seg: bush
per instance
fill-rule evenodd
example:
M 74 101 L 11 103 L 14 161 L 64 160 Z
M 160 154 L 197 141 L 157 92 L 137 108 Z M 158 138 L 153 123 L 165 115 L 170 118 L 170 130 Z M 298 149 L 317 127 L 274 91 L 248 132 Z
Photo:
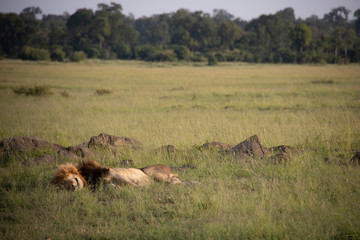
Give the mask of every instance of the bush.
M 144 46 L 142 47 L 136 47 L 134 50 L 134 54 L 136 58 L 141 58 L 139 59 L 144 60 L 151 61 L 151 60 L 155 55 L 158 51 L 159 50 L 155 47 L 151 46 Z
M 220 62 L 224 62 L 228 60 L 227 59 L 224 55 L 225 54 L 223 54 L 219 52 L 215 54 L 215 56 L 216 60 Z
M 187 47 L 182 45 L 179 45 L 174 48 L 174 53 L 175 53 L 177 58 L 180 60 L 185 60 L 185 61 L 189 60 L 189 51 Z
M 53 49 L 50 56 L 52 61 L 64 61 L 66 56 L 65 52 L 60 48 L 57 48 Z
M 88 56 L 90 58 L 99 58 L 101 54 L 98 48 L 93 47 L 86 50 L 87 57 Z
M 208 55 L 208 65 L 211 66 L 217 65 L 218 62 L 216 58 L 213 54 L 209 54 L 211 55 Z
M 66 91 L 61 92 L 61 95 L 64 97 L 69 97 L 70 95 L 70 93 L 69 92 L 65 90 Z
M 100 95 L 109 94 L 110 94 L 114 91 L 107 89 L 97 89 L 96 92 L 96 94 Z
M 190 61 L 197 62 L 206 62 L 207 60 L 208 59 L 204 57 L 201 53 L 197 52 L 193 53 L 192 52 L 190 59 L 192 60 Z
M 113 60 L 117 58 L 117 57 L 116 53 L 113 52 L 109 49 L 103 49 L 101 52 L 101 58 L 107 60 Z
M 177 57 L 176 56 L 172 50 L 168 50 L 160 52 L 159 52 L 155 54 L 155 55 L 148 59 L 150 61 L 160 61 L 158 62 L 171 61 L 169 62 L 177 61 Z
M 75 52 L 71 55 L 70 60 L 74 62 L 79 62 L 83 60 L 86 60 L 87 58 L 87 56 L 85 52 L 81 51 L 77 51 Z
M 50 88 L 46 86 L 35 86 L 33 87 L 27 88 L 25 87 L 13 88 L 14 93 L 17 94 L 24 94 L 27 96 L 40 96 L 51 95 L 54 93 L 52 92 L 51 92 Z
M 50 55 L 47 49 L 40 49 L 34 48 L 27 46 L 26 46 L 22 48 L 21 59 L 26 60 L 32 60 L 37 61 L 44 60 L 48 60 L 50 59 Z
M 115 51 L 117 55 L 117 58 L 120 59 L 131 59 L 132 57 L 132 50 L 129 44 L 120 43 L 116 48 Z

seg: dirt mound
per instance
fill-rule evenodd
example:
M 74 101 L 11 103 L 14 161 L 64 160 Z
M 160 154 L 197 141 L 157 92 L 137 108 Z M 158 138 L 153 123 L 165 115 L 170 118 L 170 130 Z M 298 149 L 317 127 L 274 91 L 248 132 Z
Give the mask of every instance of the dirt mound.
M 67 151 L 65 147 L 60 145 L 48 142 L 37 137 L 30 136 L 26 136 L 24 137 L 13 137 L 5 139 L 3 139 L 0 143 L 0 153 L 4 155 L 20 153 L 37 149 L 51 149 L 55 151 L 60 151 L 64 150 Z
M 140 149 L 144 148 L 144 147 L 143 143 L 135 139 L 127 137 L 119 137 L 111 135 L 105 133 L 101 133 L 99 136 L 95 136 L 91 137 L 89 142 L 88 143 L 88 147 L 91 148 L 110 148 L 127 147 L 131 147 L 134 149 Z
M 261 144 L 259 137 L 256 135 L 254 135 L 240 143 L 232 148 L 231 147 L 231 151 L 235 153 L 237 155 L 243 155 L 260 157 L 264 157 L 268 155 L 269 154 L 269 150 Z
M 38 165 L 44 163 L 50 163 L 63 162 L 64 159 L 79 160 L 87 157 L 87 159 L 104 157 L 105 155 L 97 151 L 98 148 L 106 148 L 115 149 L 119 147 L 131 147 L 134 149 L 139 149 L 143 148 L 143 144 L 139 141 L 128 137 L 118 137 L 102 133 L 98 136 L 94 136 L 90 138 L 90 141 L 77 146 L 64 147 L 64 146 L 48 142 L 37 137 L 30 136 L 20 137 L 14 137 L 3 139 L 0 143 L 0 154 L 9 158 L 12 155 L 20 154 L 37 150 L 50 150 L 54 152 L 54 154 L 49 154 L 48 151 L 45 155 L 27 159 L 23 161 L 23 164 L 28 166 L 33 165 Z
M 206 143 L 201 146 L 201 148 L 208 149 L 212 149 L 225 150 L 229 150 L 234 147 L 233 146 L 228 144 L 226 144 L 219 142 L 209 142 L 211 143 Z

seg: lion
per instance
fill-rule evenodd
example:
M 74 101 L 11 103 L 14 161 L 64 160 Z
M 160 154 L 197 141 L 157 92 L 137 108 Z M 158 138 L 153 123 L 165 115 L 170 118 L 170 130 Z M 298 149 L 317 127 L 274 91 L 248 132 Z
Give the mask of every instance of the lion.
M 73 164 L 61 165 L 55 173 L 52 182 L 56 186 L 74 190 L 81 189 L 87 184 L 91 186 L 92 190 L 95 190 L 98 185 L 102 183 L 106 186 L 112 186 L 119 187 L 129 185 L 137 187 L 146 186 L 151 183 L 151 178 L 157 181 L 173 184 L 181 183 L 177 174 L 173 174 L 171 169 L 169 166 L 161 165 L 152 165 L 140 169 L 136 168 L 109 168 L 101 165 L 95 161 L 88 161 L 86 162 L 82 161 L 75 167 Z
M 139 169 L 135 168 L 112 168 L 104 167 L 95 161 L 90 161 L 86 162 L 80 162 L 77 167 L 80 173 L 92 187 L 94 190 L 101 182 L 105 185 L 121 186 L 128 185 L 137 186 L 135 187 L 141 186 L 145 186 L 150 183 L 150 179 L 144 172 Z
M 67 164 L 65 165 L 60 165 L 56 171 L 55 172 L 52 179 L 51 184 L 55 185 L 58 189 L 79 190 L 83 188 L 86 184 L 86 180 L 84 178 L 79 172 L 77 168 L 77 167 L 72 164 Z
M 161 182 L 163 182 L 173 184 L 181 183 L 180 179 L 179 179 L 177 174 L 173 174 L 171 168 L 168 166 L 159 164 L 157 165 L 152 165 L 139 169 L 142 171 L 147 175 L 151 177 L 155 180 Z

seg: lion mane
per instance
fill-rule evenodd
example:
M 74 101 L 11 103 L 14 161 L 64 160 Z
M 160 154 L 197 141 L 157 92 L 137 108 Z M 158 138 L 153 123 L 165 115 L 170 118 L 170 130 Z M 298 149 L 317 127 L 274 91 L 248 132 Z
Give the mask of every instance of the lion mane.
M 77 167 L 72 164 L 67 164 L 63 165 L 60 165 L 55 172 L 52 179 L 51 183 L 59 189 L 64 188 L 64 189 L 73 190 L 79 190 L 83 188 L 86 184 L 86 180 L 84 178 L 80 173 L 77 168 Z
M 86 162 L 81 162 L 77 167 L 79 171 L 84 177 L 88 183 L 92 186 L 93 189 L 102 182 L 106 185 L 124 186 L 125 185 L 140 186 L 144 186 L 150 184 L 149 177 L 140 170 L 135 168 L 112 168 L 104 167 L 95 161 L 88 161 Z

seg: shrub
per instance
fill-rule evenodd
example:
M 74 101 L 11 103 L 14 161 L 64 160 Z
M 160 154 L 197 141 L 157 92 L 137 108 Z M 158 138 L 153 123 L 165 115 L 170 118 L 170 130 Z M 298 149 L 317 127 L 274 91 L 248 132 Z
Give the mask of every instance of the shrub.
M 61 92 L 61 95 L 64 97 L 69 97 L 70 96 L 69 92 L 65 90 L 66 91 Z
M 43 60 L 48 60 L 50 59 L 50 55 L 47 49 L 40 49 L 34 48 L 27 46 L 26 46 L 22 48 L 21 59 L 26 60 L 32 60 L 36 61 Z
M 71 55 L 70 60 L 74 62 L 79 62 L 83 60 L 86 60 L 87 58 L 87 56 L 85 52 L 81 51 L 77 51 L 75 52 Z
M 215 56 L 216 60 L 220 62 L 224 62 L 228 60 L 227 59 L 224 55 L 225 54 L 223 54 L 219 52 L 215 54 Z
M 148 59 L 150 61 L 160 61 L 158 62 L 171 61 L 169 62 L 177 61 L 177 57 L 176 56 L 172 50 L 168 50 L 160 52 L 159 52 L 155 54 L 155 55 Z
M 14 93 L 17 94 L 24 94 L 27 96 L 39 96 L 52 95 L 53 93 L 48 86 L 35 86 L 29 88 L 25 87 L 13 88 Z
M 177 58 L 180 60 L 185 60 L 185 61 L 189 60 L 189 54 L 190 56 L 189 51 L 187 47 L 182 45 L 179 45 L 174 48 L 174 53 L 175 53 Z
M 96 58 L 100 57 L 101 54 L 98 48 L 93 47 L 86 50 L 86 52 L 87 56 L 90 58 Z
M 218 62 L 216 58 L 213 54 L 209 54 L 208 57 L 208 65 L 211 66 L 217 65 Z
M 151 46 L 145 46 L 141 47 L 137 47 L 134 49 L 135 53 L 134 55 L 142 60 L 146 60 L 151 61 L 151 60 L 155 55 L 158 51 L 159 50 L 155 47 Z
M 103 49 L 101 52 L 101 58 L 107 60 L 112 60 L 117 58 L 117 57 L 116 53 L 113 52 L 109 49 Z
M 97 89 L 96 92 L 96 94 L 100 95 L 109 94 L 110 94 L 114 91 L 107 89 Z
M 57 48 L 53 49 L 50 56 L 52 61 L 64 61 L 66 56 L 65 52 L 60 48 Z
M 115 51 L 117 55 L 117 58 L 120 59 L 131 59 L 132 57 L 132 50 L 129 44 L 120 43 L 116 48 Z
M 193 53 L 192 52 L 190 59 L 192 60 L 190 61 L 197 62 L 206 62 L 207 60 L 201 53 L 197 52 Z

